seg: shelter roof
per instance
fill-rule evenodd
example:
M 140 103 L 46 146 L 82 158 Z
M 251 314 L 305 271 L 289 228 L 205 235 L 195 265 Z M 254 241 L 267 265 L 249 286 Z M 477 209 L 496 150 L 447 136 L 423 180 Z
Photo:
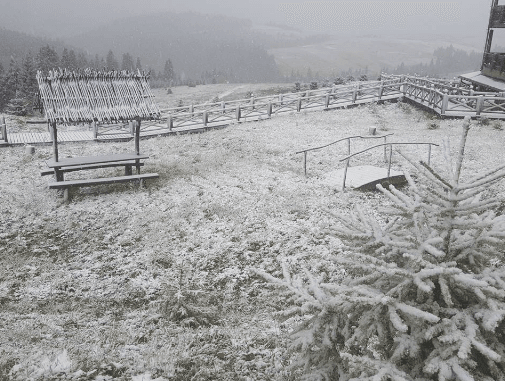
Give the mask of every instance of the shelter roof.
M 138 117 L 144 120 L 160 119 L 160 111 L 154 100 L 154 96 L 151 91 L 147 75 L 138 71 L 137 74 L 124 71 L 99 72 L 88 69 L 82 72 L 73 72 L 59 69 L 49 72 L 48 76 L 44 76 L 39 70 L 36 77 L 38 82 L 41 99 L 48 122 L 65 123 L 89 123 L 94 121 L 103 122 L 119 122 L 132 120 Z
M 478 72 L 473 72 L 465 74 L 459 76 L 462 80 L 468 81 L 475 85 L 480 85 L 491 89 L 497 91 L 501 92 L 505 92 L 505 82 L 483 75 L 480 71 L 476 71 Z

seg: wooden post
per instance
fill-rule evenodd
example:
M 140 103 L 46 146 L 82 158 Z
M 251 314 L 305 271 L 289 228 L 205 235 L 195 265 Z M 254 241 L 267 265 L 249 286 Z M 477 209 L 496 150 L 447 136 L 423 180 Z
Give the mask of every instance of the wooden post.
M 206 109 L 203 113 L 203 123 L 204 127 L 206 127 L 208 123 L 208 113 Z
M 297 101 L 297 112 L 300 112 L 302 107 L 302 96 L 300 96 Z
M 280 94 L 279 97 L 280 106 L 284 105 L 283 104 L 283 94 Z
M 381 82 L 380 86 L 378 90 L 378 99 L 381 100 L 383 95 L 384 86 L 384 82 L 382 79 Z
M 384 145 L 384 159 L 386 163 L 387 161 L 387 147 L 388 146 Z M 387 140 L 387 136 L 384 136 L 384 144 L 386 144 Z
M 52 142 L 53 148 L 53 153 L 54 161 L 57 162 L 58 162 L 59 158 L 58 159 L 58 154 L 57 135 L 57 131 L 56 122 L 51 122 L 51 130 L 50 128 Z
M 476 115 L 480 115 L 482 111 L 484 102 L 484 95 L 483 97 L 482 95 L 478 97 L 476 107 Z
M 445 115 L 446 111 L 447 111 L 448 103 L 448 95 L 446 92 L 443 96 L 441 111 L 441 115 Z
M 129 121 L 128 123 L 131 136 L 134 137 L 135 135 L 135 125 L 133 121 Z
M 430 164 L 431 156 L 431 144 L 428 144 L 428 159 L 427 163 L 429 167 Z
M 136 155 L 140 155 L 140 135 L 141 119 L 138 115 L 135 119 L 136 123 L 135 124 L 135 138 L 134 136 L 135 142 L 135 151 Z M 140 174 L 140 160 L 136 158 L 136 166 L 137 174 Z
M 389 144 L 390 149 L 389 154 L 389 158 L 388 169 L 387 178 L 391 177 L 390 176 L 392 160 L 392 144 Z
M 306 177 L 307 175 L 307 151 L 304 151 L 304 173 Z
M 343 192 L 345 189 L 345 185 L 347 173 L 348 168 L 350 160 L 350 158 L 346 160 L 346 165 L 344 171 L 343 179 L 342 190 Z
M 171 130 L 172 132 L 173 126 L 173 118 L 171 114 L 169 114 L 168 117 L 167 122 L 167 126 L 170 132 Z
M 221 104 L 221 108 L 222 114 L 225 114 L 225 105 L 226 105 L 224 101 L 222 101 Z
M 93 139 L 95 139 L 96 140 L 98 136 L 98 123 L 95 121 L 92 122 L 93 135 Z
M 195 105 L 191 104 L 189 110 L 189 111 L 191 114 L 192 117 L 194 113 L 194 106 Z
M 357 98 L 357 91 L 355 87 L 353 90 L 352 99 L 352 103 L 355 103 Z
M 327 109 L 329 106 L 330 99 L 330 95 L 328 94 L 326 94 L 325 99 L 325 108 Z
M 347 139 L 348 155 L 352 154 L 351 153 L 351 139 L 349 138 Z
M 241 116 L 241 112 L 240 105 L 237 105 L 236 112 L 236 119 L 239 123 L 240 122 Z
M 270 118 L 272 113 L 272 101 L 270 100 L 267 106 L 267 114 L 268 118 Z
M 253 97 L 251 97 L 251 100 L 252 110 L 255 110 L 255 98 Z
M 9 142 L 8 141 L 6 125 L 5 117 L 3 116 L 2 115 L 1 130 L 2 137 L 5 143 Z

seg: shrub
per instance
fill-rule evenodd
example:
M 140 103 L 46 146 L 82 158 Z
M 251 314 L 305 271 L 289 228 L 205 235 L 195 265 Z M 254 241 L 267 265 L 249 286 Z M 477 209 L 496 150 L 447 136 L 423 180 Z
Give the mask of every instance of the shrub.
M 294 332 L 290 349 L 299 353 L 298 361 L 292 367 L 304 369 L 306 379 L 315 380 L 483 380 L 505 380 L 505 267 L 503 261 L 503 249 L 505 237 L 505 217 L 492 211 L 501 203 L 497 198 L 484 198 L 483 194 L 489 186 L 505 177 L 505 165 L 477 176 L 465 183 L 460 180 L 465 144 L 471 122 L 467 117 L 455 167 L 449 159 L 445 176 L 422 162 L 417 163 L 404 156 L 416 169 L 420 180 L 416 182 L 406 173 L 410 187 L 405 193 L 390 186 L 388 191 L 379 184 L 378 188 L 394 205 L 385 211 L 384 222 L 377 221 L 358 208 L 350 216 L 334 215 L 339 224 L 334 227 L 336 233 L 346 244 L 346 252 L 334 257 L 334 261 L 346 268 L 342 282 L 326 283 L 308 271 L 293 274 L 284 265 L 284 280 L 262 273 L 264 277 L 288 290 L 293 296 L 294 306 L 282 312 L 285 317 L 301 315 L 305 322 Z
M 316 90 L 318 89 L 318 85 L 317 81 L 312 81 L 310 84 L 310 90 Z
M 432 119 L 427 122 L 427 128 L 430 130 L 435 130 L 440 128 L 440 121 L 436 119 Z
M 300 82 L 296 82 L 294 85 L 294 92 L 300 92 L 301 90 L 301 86 Z

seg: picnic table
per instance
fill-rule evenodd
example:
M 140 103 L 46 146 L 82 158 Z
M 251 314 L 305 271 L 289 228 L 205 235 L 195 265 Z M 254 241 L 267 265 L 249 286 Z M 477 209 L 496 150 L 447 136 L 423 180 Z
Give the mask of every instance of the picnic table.
M 45 162 L 49 168 L 41 172 L 42 176 L 54 174 L 55 181 L 49 181 L 49 188 L 63 190 L 65 199 L 69 200 L 69 190 L 74 187 L 80 187 L 127 182 L 138 182 L 141 186 L 144 180 L 158 178 L 158 173 L 149 173 L 141 174 L 140 170 L 148 156 L 140 153 L 140 126 L 142 120 L 159 119 L 159 110 L 153 99 L 146 75 L 140 73 L 116 72 L 104 73 L 87 70 L 84 74 L 64 71 L 51 71 L 48 77 L 44 77 L 41 72 L 36 73 L 42 102 L 50 130 L 53 144 L 53 158 Z M 59 158 L 57 123 L 91 123 L 95 124 L 100 121 L 110 123 L 133 122 L 135 147 L 135 151 L 130 153 L 110 154 L 91 156 Z M 124 167 L 124 176 L 119 176 L 66 180 L 64 174 L 70 172 L 120 166 Z M 137 169 L 133 175 L 133 167 Z
M 129 153 L 111 154 L 92 156 L 61 158 L 58 157 L 57 141 L 57 132 L 54 124 L 52 128 L 54 157 L 46 162 L 48 169 L 41 172 L 42 176 L 54 174 L 55 180 L 49 182 L 49 189 L 60 189 L 64 190 L 64 197 L 67 201 L 70 197 L 69 189 L 73 187 L 80 187 L 137 181 L 141 185 L 143 180 L 157 178 L 160 176 L 156 173 L 149 173 L 141 174 L 140 169 L 144 164 L 143 160 L 148 159 L 149 155 L 141 154 L 139 148 L 140 132 L 140 120 L 136 120 L 135 142 L 136 152 Z M 64 175 L 66 172 L 70 172 L 111 167 L 120 167 L 124 166 L 124 175 L 120 176 L 70 180 L 65 180 Z M 133 167 L 136 167 L 136 174 L 133 174 Z

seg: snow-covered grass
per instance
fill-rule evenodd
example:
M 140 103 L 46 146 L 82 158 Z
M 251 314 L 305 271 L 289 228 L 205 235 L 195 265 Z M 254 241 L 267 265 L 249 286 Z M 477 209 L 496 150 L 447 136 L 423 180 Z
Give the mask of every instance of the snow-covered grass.
M 447 136 L 457 150 L 462 120 L 442 120 L 438 129 L 428 129 L 430 115 L 407 104 L 395 103 L 323 112 L 308 112 L 276 117 L 265 121 L 231 125 L 227 128 L 198 135 L 185 135 L 141 140 L 141 150 L 150 157 L 142 171 L 160 173 L 160 178 L 141 189 L 131 184 L 85 188 L 75 191 L 72 202 L 65 205 L 40 174 L 51 154 L 51 147 L 37 147 L 34 155 L 28 156 L 22 147 L 0 148 L 1 173 L 0 188 L 0 377 L 22 380 L 53 377 L 55 373 L 78 380 L 104 379 L 185 380 L 290 380 L 284 368 L 289 359 L 284 350 L 290 322 L 277 322 L 272 315 L 284 302 L 282 295 L 274 293 L 249 268 L 262 268 L 274 274 L 280 269 L 278 260 L 302 263 L 332 279 L 339 271 L 327 258 L 340 247 L 340 241 L 327 231 L 333 222 L 326 210 L 348 210 L 358 202 L 371 210 L 387 201 L 378 193 L 339 192 L 341 184 L 329 184 L 324 177 L 338 166 L 347 149 L 344 143 L 308 154 L 308 177 L 303 176 L 303 156 L 294 152 L 352 135 L 367 134 L 369 125 L 379 126 L 379 133 L 393 133 L 392 141 L 440 142 Z M 502 162 L 505 133 L 499 128 L 475 122 L 469 136 L 464 174 L 470 176 Z M 107 144 L 89 143 L 60 145 L 60 157 L 133 151 L 132 142 Z M 382 149 L 369 152 L 350 163 L 384 165 Z M 409 146 L 403 150 L 420 159 L 426 159 L 426 147 Z M 441 150 L 433 149 L 432 164 L 442 163 Z M 353 142 L 353 152 L 377 142 Z M 92 172 L 67 174 L 68 178 L 92 176 Z M 96 175 L 113 174 L 116 170 L 102 169 Z M 504 194 L 503 184 L 489 191 Z M 401 162 L 396 154 L 393 167 L 398 169 Z

